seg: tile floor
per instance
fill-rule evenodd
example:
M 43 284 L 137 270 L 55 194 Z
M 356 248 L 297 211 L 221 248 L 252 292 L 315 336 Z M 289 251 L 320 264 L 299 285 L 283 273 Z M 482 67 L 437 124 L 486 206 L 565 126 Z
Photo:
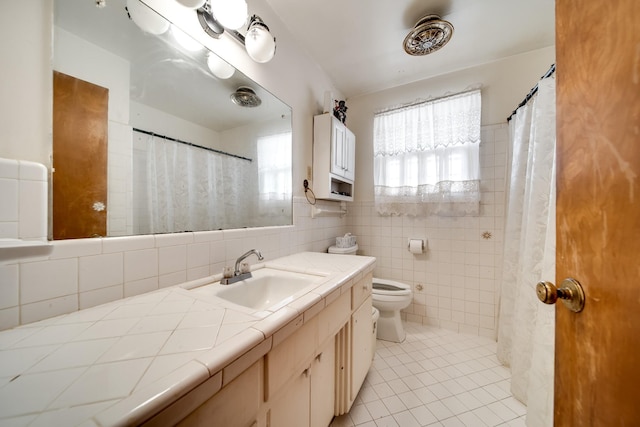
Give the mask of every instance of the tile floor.
M 496 342 L 487 338 L 461 334 L 452 331 L 405 321 L 406 340 L 399 344 L 378 340 L 374 361 L 361 390 L 349 413 L 335 418 L 330 427 L 374 427 L 455 426 L 481 427 L 486 426 L 525 427 L 526 406 L 515 399 L 510 392 L 510 371 L 499 363 L 496 357 Z

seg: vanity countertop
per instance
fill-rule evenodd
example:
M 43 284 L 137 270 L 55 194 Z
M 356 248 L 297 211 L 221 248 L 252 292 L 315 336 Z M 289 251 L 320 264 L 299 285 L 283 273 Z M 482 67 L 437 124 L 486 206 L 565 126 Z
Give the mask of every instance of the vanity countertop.
M 187 288 L 218 281 L 220 276 L 213 276 L 186 284 L 163 289 L 0 332 L 0 424 L 15 426 L 44 426 L 59 425 L 110 426 L 139 424 L 215 375 L 222 377 L 223 370 L 251 353 L 262 354 L 269 349 L 278 330 L 300 316 L 317 314 L 326 305 L 345 292 L 363 275 L 373 270 L 376 258 L 305 252 L 266 262 L 264 266 L 302 272 L 320 273 L 327 276 L 306 293 L 274 311 L 254 311 L 227 303 L 218 298 L 191 292 Z

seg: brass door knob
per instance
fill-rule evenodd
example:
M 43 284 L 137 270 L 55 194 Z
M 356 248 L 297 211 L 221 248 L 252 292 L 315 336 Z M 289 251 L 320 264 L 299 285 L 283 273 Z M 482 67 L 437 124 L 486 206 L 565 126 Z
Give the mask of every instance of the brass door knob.
M 582 287 L 578 281 L 572 278 L 568 278 L 562 281 L 561 288 L 557 288 L 553 283 L 544 281 L 539 282 L 536 286 L 536 292 L 539 300 L 546 304 L 555 304 L 558 299 L 561 299 L 565 306 L 575 313 L 579 312 L 583 310 L 585 302 L 585 295 Z

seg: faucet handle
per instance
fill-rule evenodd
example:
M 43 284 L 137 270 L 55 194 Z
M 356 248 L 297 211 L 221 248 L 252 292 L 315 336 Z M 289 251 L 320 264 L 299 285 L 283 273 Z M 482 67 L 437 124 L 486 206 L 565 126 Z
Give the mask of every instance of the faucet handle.
M 224 267 L 223 268 L 223 273 L 222 271 L 223 277 L 224 278 L 229 278 L 233 277 L 234 273 L 233 268 L 230 266 L 226 266 Z
M 250 266 L 248 262 L 242 262 L 240 265 L 240 272 L 243 273 L 249 273 L 250 271 Z

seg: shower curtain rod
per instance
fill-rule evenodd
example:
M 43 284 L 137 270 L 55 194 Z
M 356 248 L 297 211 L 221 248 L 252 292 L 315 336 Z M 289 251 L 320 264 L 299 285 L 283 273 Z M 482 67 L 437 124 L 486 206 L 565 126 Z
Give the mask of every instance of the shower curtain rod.
M 538 88 L 538 84 L 537 83 L 525 97 L 523 101 L 521 102 L 507 119 L 507 121 L 510 121 L 520 107 L 524 106 L 537 92 Z M 552 64 L 548 71 L 539 79 L 541 80 L 551 76 L 555 72 L 556 66 L 555 64 Z
M 144 134 L 161 138 L 179 143 L 198 148 L 213 152 L 224 155 L 252 162 L 252 159 L 245 157 L 229 153 L 219 150 L 212 148 L 202 146 L 170 137 L 152 132 L 136 128 L 133 128 L 133 130 Z

